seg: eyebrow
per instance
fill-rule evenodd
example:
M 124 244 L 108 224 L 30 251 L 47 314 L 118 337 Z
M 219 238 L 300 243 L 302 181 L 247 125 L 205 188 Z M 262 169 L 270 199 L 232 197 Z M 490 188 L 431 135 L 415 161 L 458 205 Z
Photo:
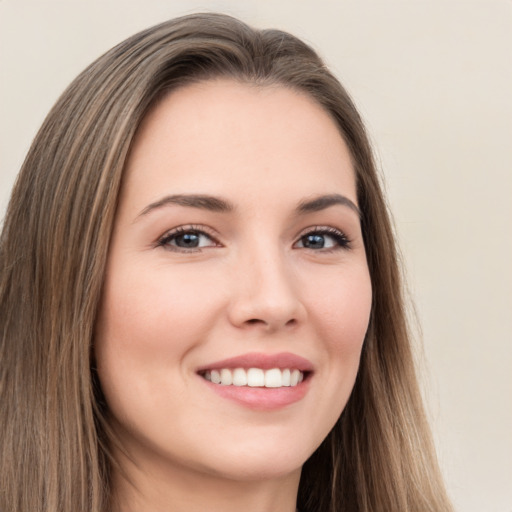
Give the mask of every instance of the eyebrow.
M 299 214 L 304 214 L 321 211 L 335 205 L 339 205 L 346 206 L 353 210 L 361 218 L 361 212 L 354 202 L 347 197 L 340 194 L 330 194 L 328 195 L 322 195 L 309 200 L 306 200 L 299 203 L 297 210 Z
M 137 218 L 144 216 L 156 209 L 170 205 L 175 205 L 202 209 L 222 213 L 234 211 L 234 206 L 226 200 L 214 196 L 195 194 L 177 194 L 167 196 L 153 203 L 144 208 Z
M 225 213 L 231 212 L 235 210 L 235 206 L 227 200 L 214 196 L 199 194 L 178 194 L 166 196 L 157 201 L 150 204 L 142 210 L 137 219 L 148 214 L 157 209 L 170 205 L 175 205 L 196 208 L 214 212 Z M 356 204 L 347 197 L 340 194 L 330 194 L 319 196 L 306 200 L 300 202 L 295 211 L 300 215 L 321 211 L 335 205 L 340 205 L 350 207 L 360 218 L 361 214 Z

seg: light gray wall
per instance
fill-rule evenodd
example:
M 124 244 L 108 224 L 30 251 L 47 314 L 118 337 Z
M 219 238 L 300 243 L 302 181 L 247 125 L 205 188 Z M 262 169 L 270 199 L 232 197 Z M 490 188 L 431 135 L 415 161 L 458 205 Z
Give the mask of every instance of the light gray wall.
M 321 52 L 355 98 L 369 126 L 384 173 L 409 278 L 410 287 L 422 326 L 425 349 L 425 388 L 439 452 L 450 493 L 458 510 L 469 512 L 510 512 L 512 508 L 512 198 L 512 2 L 505 0 L 457 1 L 453 0 L 407 1 L 249 0 L 245 1 L 93 0 L 0 0 L 0 215 L 4 212 L 17 170 L 41 121 L 62 90 L 83 67 L 111 46 L 140 29 L 174 16 L 200 10 L 218 10 L 236 15 L 257 26 L 285 28 L 306 39 Z

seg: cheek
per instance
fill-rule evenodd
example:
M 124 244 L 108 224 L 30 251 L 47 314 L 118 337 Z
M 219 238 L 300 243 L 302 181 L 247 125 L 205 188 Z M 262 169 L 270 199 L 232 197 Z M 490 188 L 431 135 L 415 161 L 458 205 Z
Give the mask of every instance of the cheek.
M 346 273 L 340 272 L 339 276 L 334 276 L 322 287 L 317 288 L 314 310 L 324 338 L 328 344 L 331 351 L 341 356 L 345 354 L 347 356 L 361 348 L 368 325 L 372 302 L 372 289 L 369 274 L 366 266 L 361 265 Z
M 341 273 L 337 276 L 333 276 L 329 284 L 321 288 L 317 288 L 315 299 L 315 306 L 311 308 L 314 313 L 313 321 L 324 347 L 325 364 L 328 369 L 328 379 L 329 383 L 326 387 L 326 400 L 330 400 L 332 406 L 340 414 L 352 390 L 359 367 L 360 357 L 369 321 L 372 303 L 372 290 L 370 278 L 366 266 L 355 267 L 350 273 Z
M 203 340 L 211 329 L 217 317 L 214 293 L 206 289 L 200 275 L 193 276 L 175 272 L 171 273 L 164 268 L 147 269 L 132 267 L 131 272 L 124 272 L 122 265 L 118 265 L 114 272 L 108 273 L 95 336 L 95 354 L 101 385 L 111 409 L 119 410 L 139 397 L 144 401 L 146 397 L 157 396 L 159 387 L 163 385 L 175 388 L 182 385 L 183 367 L 182 363 L 188 352 Z
M 126 350 L 140 351 L 140 356 L 153 355 L 158 348 L 169 352 L 182 350 L 187 341 L 193 342 L 203 331 L 208 329 L 208 319 L 212 317 L 211 311 L 216 307 L 214 293 L 205 285 L 200 273 L 190 274 L 170 271 L 164 268 L 157 268 L 152 270 L 124 272 L 120 269 L 107 280 L 100 316 L 99 329 L 103 343 L 119 346 Z M 197 322 L 200 317 L 203 321 Z

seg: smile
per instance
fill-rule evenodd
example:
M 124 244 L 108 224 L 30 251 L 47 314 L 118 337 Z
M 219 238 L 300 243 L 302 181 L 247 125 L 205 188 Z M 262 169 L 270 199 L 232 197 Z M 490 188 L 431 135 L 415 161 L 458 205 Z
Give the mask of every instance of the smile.
M 221 369 L 209 370 L 199 373 L 203 378 L 210 382 L 224 386 L 249 387 L 260 387 L 271 388 L 292 387 L 297 386 L 304 378 L 304 372 L 294 368 L 287 368 L 283 369 L 277 368 L 273 368 L 265 370 L 261 368 L 237 368 L 233 369 L 223 368 Z
M 308 392 L 316 370 L 312 362 L 296 354 L 285 352 L 272 354 L 252 352 L 225 359 L 208 363 L 196 369 L 196 373 L 203 383 L 213 392 L 222 398 L 247 408 L 259 411 L 269 411 L 284 408 L 302 400 Z

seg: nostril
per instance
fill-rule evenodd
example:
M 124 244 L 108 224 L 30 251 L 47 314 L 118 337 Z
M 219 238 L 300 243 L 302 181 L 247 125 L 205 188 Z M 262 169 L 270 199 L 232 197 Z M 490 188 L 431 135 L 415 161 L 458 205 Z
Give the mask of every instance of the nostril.
M 250 319 L 246 321 L 248 322 L 247 323 L 252 325 L 253 324 L 262 323 L 266 323 L 262 320 L 258 319 Z
M 269 327 L 272 325 L 264 320 L 256 318 L 251 318 L 253 319 L 249 319 L 245 322 L 247 326 L 248 325 L 257 325 L 261 324 Z M 289 320 L 283 325 L 286 327 L 293 327 L 298 323 L 296 319 L 294 318 L 293 318 Z

